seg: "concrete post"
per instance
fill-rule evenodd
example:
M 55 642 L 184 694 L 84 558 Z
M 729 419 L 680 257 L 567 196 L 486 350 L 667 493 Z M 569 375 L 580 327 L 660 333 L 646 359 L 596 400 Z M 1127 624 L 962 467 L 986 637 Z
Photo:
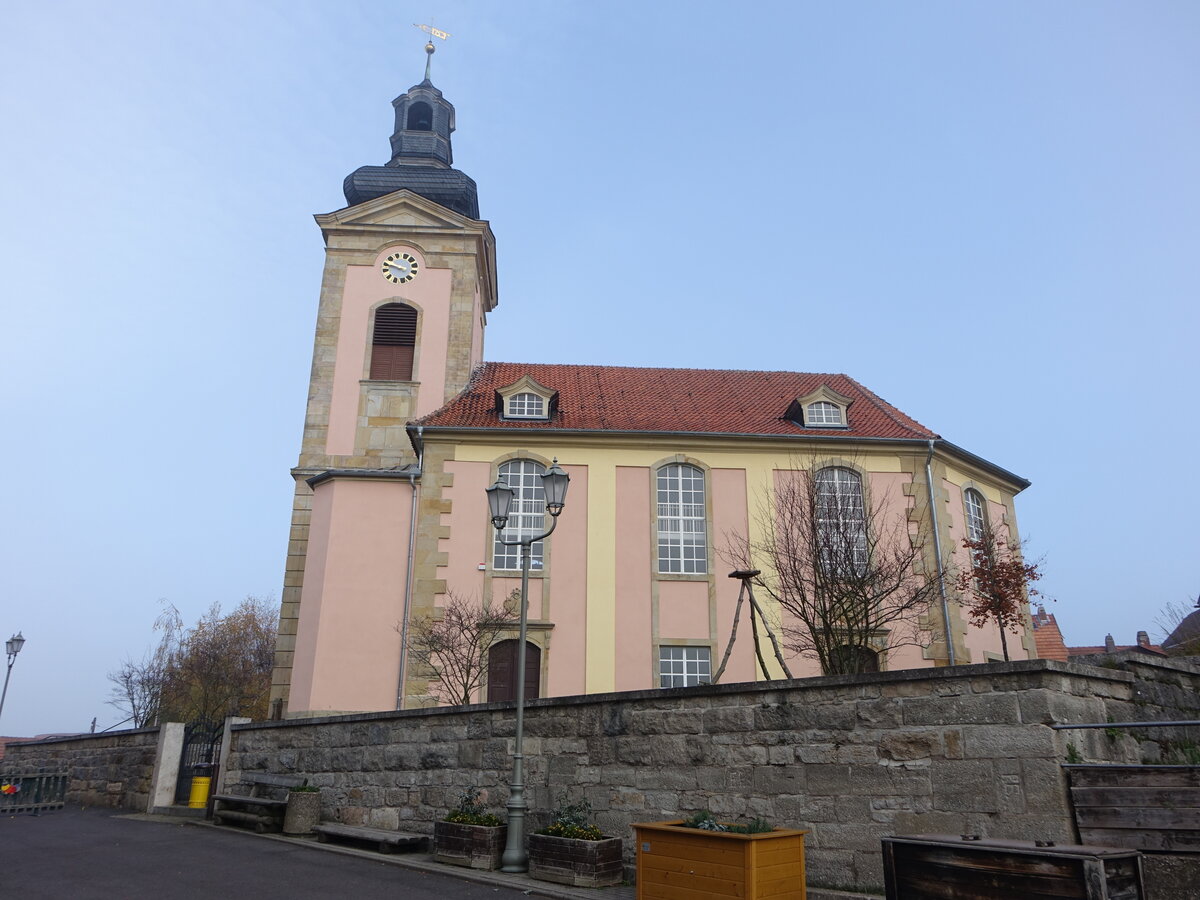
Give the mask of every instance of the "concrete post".
M 212 789 L 211 794 L 220 794 L 225 793 L 227 762 L 231 747 L 232 726 L 251 722 L 252 718 L 246 717 L 228 716 L 225 720 L 218 763 L 217 777 Z
M 184 739 L 185 725 L 181 723 L 163 723 L 159 729 L 159 737 L 147 808 L 147 812 L 153 812 L 158 808 L 171 807 L 174 803 L 175 795 Z

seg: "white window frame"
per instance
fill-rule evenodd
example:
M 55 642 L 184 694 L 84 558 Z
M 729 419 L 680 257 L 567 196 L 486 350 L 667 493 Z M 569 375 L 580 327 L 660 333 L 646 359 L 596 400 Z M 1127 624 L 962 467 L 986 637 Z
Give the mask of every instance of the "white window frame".
M 706 475 L 703 469 L 686 463 L 672 463 L 659 468 L 656 474 L 657 569 L 660 574 L 704 575 L 708 573 L 707 559 L 707 540 Z
M 963 493 L 963 499 L 965 514 L 964 523 L 967 539 L 974 542 L 982 539 L 987 529 L 986 501 L 980 492 L 972 488 L 967 488 Z
M 513 541 L 545 530 L 546 520 L 545 494 L 541 477 L 547 468 L 533 459 L 522 458 L 507 461 L 498 466 L 497 477 L 514 490 L 514 497 L 506 528 L 494 532 L 492 568 L 501 571 L 520 571 L 521 545 L 504 544 L 502 540 Z M 530 547 L 530 568 L 540 570 L 544 565 L 544 541 L 536 541 Z
M 507 398 L 505 406 L 505 418 L 547 419 L 547 399 L 540 394 L 530 391 L 523 391 Z
M 805 425 L 809 427 L 834 426 L 841 426 L 845 424 L 842 408 L 838 404 L 825 400 L 819 400 L 808 404 L 805 411 Z
M 663 688 L 692 686 L 711 683 L 712 671 L 711 648 L 707 646 L 661 645 L 659 651 L 659 686 Z
M 853 571 L 838 574 L 863 575 L 870 561 L 866 529 L 865 497 L 862 474 L 843 466 L 827 466 L 816 472 L 816 524 L 820 555 L 825 566 L 841 570 L 849 561 Z M 853 546 L 834 546 L 833 541 L 840 541 L 852 536 Z

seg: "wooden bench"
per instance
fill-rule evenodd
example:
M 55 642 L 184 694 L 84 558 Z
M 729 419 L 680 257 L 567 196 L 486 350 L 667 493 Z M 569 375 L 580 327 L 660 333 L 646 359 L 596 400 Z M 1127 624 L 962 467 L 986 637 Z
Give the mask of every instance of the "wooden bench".
M 403 850 L 410 851 L 419 851 L 425 849 L 428 840 L 427 836 L 375 828 L 328 823 L 323 823 L 315 827 L 319 842 L 324 843 L 334 840 L 340 840 L 373 844 L 375 849 L 381 853 L 391 853 Z
M 252 773 L 243 773 L 242 783 L 249 786 L 250 792 L 246 794 L 224 794 L 214 795 L 214 824 L 220 825 L 230 822 L 253 827 L 256 833 L 276 832 L 281 830 L 287 804 L 287 793 L 290 788 L 305 784 L 307 779 L 298 776 Z M 282 798 L 273 795 L 283 794 Z

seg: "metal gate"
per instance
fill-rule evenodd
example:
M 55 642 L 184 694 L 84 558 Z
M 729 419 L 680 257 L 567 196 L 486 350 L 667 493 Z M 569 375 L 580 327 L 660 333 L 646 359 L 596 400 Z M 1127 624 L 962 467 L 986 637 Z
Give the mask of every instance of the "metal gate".
M 0 775 L 0 815 L 27 812 L 37 814 L 44 810 L 60 809 L 64 806 L 68 777 L 65 771 L 42 768 L 30 771 L 15 771 L 10 774 Z
M 197 774 L 206 775 L 211 774 L 219 756 L 219 750 L 223 726 L 219 723 L 215 723 L 202 720 L 185 726 L 175 798 L 176 803 L 186 803 L 189 798 L 192 777 Z

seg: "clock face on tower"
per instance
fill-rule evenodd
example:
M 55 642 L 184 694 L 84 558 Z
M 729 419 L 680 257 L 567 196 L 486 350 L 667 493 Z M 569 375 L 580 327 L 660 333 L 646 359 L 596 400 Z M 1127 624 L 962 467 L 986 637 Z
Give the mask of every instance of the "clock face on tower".
M 394 253 L 386 258 L 381 267 L 383 277 L 393 283 L 399 284 L 409 282 L 416 277 L 418 266 L 417 260 L 408 253 Z

